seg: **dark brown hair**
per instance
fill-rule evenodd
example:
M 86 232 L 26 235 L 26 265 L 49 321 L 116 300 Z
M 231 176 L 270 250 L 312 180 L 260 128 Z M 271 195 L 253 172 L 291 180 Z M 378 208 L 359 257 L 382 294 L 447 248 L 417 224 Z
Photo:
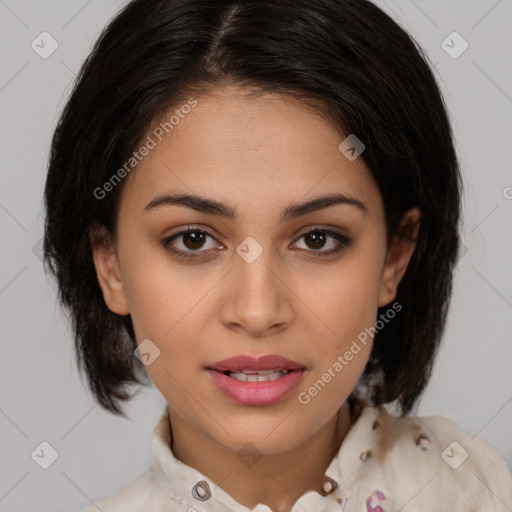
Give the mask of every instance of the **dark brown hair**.
M 415 252 L 396 293 L 403 310 L 376 335 L 369 362 L 349 401 L 360 408 L 365 399 L 375 405 L 396 401 L 403 414 L 410 412 L 426 386 L 445 325 L 459 243 L 458 226 L 462 185 L 446 107 L 426 57 L 414 39 L 378 7 L 366 0 L 139 0 L 128 3 L 104 30 L 81 69 L 53 136 L 45 194 L 46 217 L 44 245 L 45 264 L 58 280 L 60 302 L 69 310 L 73 325 L 78 367 L 86 373 L 90 388 L 101 405 L 112 413 L 125 415 L 118 402 L 130 399 L 129 384 L 150 384 L 143 366 L 133 354 L 137 345 L 130 316 L 122 317 L 108 310 L 95 275 L 88 229 L 97 224 L 115 235 L 117 207 L 122 182 L 101 200 L 93 194 L 128 160 L 155 120 L 183 99 L 231 83 L 258 91 L 288 94 L 313 106 L 345 134 L 354 134 L 367 146 L 361 156 L 380 188 L 385 207 L 388 242 L 399 230 L 399 221 L 406 210 L 416 206 L 423 212 Z

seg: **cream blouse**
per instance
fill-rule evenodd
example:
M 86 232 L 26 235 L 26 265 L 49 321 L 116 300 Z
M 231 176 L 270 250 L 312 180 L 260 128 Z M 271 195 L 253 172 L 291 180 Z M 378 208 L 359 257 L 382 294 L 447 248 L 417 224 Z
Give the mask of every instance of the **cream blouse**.
M 293 512 L 512 512 L 512 477 L 506 462 L 491 445 L 463 430 L 447 418 L 435 416 L 422 417 L 410 416 L 401 418 L 393 416 L 385 409 L 366 407 L 350 429 L 325 473 L 323 489 L 304 493 L 292 507 Z M 252 509 L 241 505 L 202 473 L 178 460 L 170 448 L 171 436 L 168 405 L 154 429 L 152 442 L 154 462 L 151 468 L 117 494 L 79 512 L 151 512 L 274 512 L 262 502 Z

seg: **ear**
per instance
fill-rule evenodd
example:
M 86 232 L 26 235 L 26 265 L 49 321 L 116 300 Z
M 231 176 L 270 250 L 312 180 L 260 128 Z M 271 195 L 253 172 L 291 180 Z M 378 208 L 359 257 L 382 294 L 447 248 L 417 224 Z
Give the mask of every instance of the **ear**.
M 413 253 L 416 246 L 416 241 L 420 225 L 421 211 L 416 207 L 406 211 L 402 218 L 399 229 L 399 234 L 393 237 L 391 245 L 388 249 L 386 257 L 386 261 L 382 271 L 381 284 L 379 291 L 378 302 L 379 307 L 387 305 L 395 298 L 398 285 L 405 273 Z
M 127 315 L 129 312 L 122 280 L 119 263 L 111 235 L 104 226 L 100 227 L 96 226 L 89 229 L 89 235 L 92 251 L 93 260 L 99 285 L 101 287 L 106 305 L 113 312 L 120 315 Z

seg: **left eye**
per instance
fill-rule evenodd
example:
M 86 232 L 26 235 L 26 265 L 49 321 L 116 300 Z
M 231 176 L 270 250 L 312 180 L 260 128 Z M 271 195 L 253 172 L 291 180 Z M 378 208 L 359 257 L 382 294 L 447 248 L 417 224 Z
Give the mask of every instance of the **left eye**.
M 312 229 L 301 236 L 299 240 L 303 238 L 310 242 L 310 248 L 314 248 L 313 252 L 319 252 L 319 255 L 329 255 L 338 252 L 344 247 L 349 245 L 351 240 L 347 237 L 338 233 L 322 229 Z M 324 248 L 327 238 L 332 240 L 331 246 L 335 246 L 329 250 L 320 251 L 318 250 Z
M 210 234 L 205 231 L 198 229 L 189 229 L 177 233 L 163 240 L 162 245 L 168 250 L 176 256 L 185 258 L 190 257 L 196 257 L 194 253 L 203 252 L 207 252 L 208 249 L 215 248 L 216 244 L 213 243 L 211 247 L 203 250 L 205 242 L 209 237 L 212 241 L 216 241 Z M 351 239 L 338 233 L 331 231 L 317 228 L 302 234 L 298 240 L 305 239 L 308 244 L 305 249 L 309 252 L 317 253 L 318 256 L 324 256 L 333 254 L 338 252 L 346 246 L 350 245 Z M 331 248 L 327 250 L 324 249 L 326 242 L 331 238 Z M 177 244 L 173 241 L 181 239 L 180 243 Z

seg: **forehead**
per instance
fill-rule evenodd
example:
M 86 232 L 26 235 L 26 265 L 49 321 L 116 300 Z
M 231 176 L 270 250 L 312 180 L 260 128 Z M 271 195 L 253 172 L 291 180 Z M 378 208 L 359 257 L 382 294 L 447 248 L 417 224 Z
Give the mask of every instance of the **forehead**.
M 237 87 L 227 87 L 194 99 L 198 102 L 193 108 L 180 111 L 180 104 L 174 107 L 147 132 L 156 143 L 130 175 L 124 188 L 121 201 L 141 210 L 158 195 L 166 193 L 190 193 L 211 197 L 237 206 L 237 211 L 257 213 L 263 208 L 273 209 L 292 202 L 322 194 L 340 192 L 357 197 L 371 209 L 379 209 L 381 200 L 377 185 L 361 158 L 351 161 L 338 148 L 345 137 L 315 110 L 292 98 L 278 94 L 252 95 Z M 159 140 L 154 134 L 159 122 L 167 122 L 175 111 L 182 115 L 175 116 L 173 128 Z

